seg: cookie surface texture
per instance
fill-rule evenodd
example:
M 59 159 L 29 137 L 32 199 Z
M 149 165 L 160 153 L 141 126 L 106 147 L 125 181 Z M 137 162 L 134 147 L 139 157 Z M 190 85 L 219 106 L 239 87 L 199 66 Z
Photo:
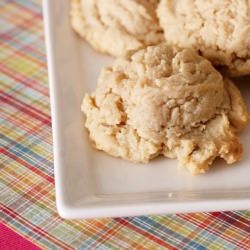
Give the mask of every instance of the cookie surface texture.
M 161 28 L 160 28 L 156 14 L 156 10 L 159 0 L 128 0 L 124 1 L 116 0 L 70 0 L 71 8 L 71 13 L 70 11 L 72 25 L 74 29 L 80 36 L 84 38 L 98 51 L 115 56 L 123 55 L 128 50 L 137 49 L 143 46 L 157 44 L 163 40 L 163 33 Z
M 221 157 L 229 164 L 237 161 L 241 158 L 242 147 L 236 135 L 246 124 L 249 118 L 245 103 L 237 87 L 229 79 L 224 79 L 220 73 L 216 71 L 210 62 L 197 54 L 193 49 L 176 49 L 163 44 L 152 46 L 135 52 L 131 51 L 126 56 L 116 60 L 113 66 L 102 70 L 97 87 L 94 93 L 85 95 L 82 105 L 82 109 L 86 117 L 86 126 L 89 131 L 90 138 L 96 148 L 114 156 L 137 162 L 147 162 L 159 155 L 163 155 L 169 158 L 177 158 L 180 164 L 185 167 L 193 174 L 206 172 L 216 157 Z
M 160 20 L 160 24 L 164 31 L 165 39 L 169 44 L 179 46 L 182 48 L 193 48 L 199 50 L 201 54 L 211 61 L 214 65 L 218 65 L 231 76 L 240 76 L 250 74 L 250 0 L 225 0 L 221 1 L 213 0 L 206 1 L 200 0 L 161 0 L 157 10 L 157 14 Z

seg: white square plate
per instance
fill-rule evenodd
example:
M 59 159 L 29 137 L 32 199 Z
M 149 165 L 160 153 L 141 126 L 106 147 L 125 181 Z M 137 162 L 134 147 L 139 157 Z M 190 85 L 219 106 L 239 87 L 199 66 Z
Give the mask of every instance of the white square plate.
M 157 214 L 183 212 L 211 211 L 245 209 L 250 209 L 250 125 L 241 135 L 241 140 L 244 145 L 245 152 L 242 161 L 228 168 L 223 161 L 216 161 L 211 171 L 204 175 L 192 176 L 184 170 L 176 169 L 177 161 L 163 158 L 157 159 L 146 165 L 132 163 L 119 159 L 114 158 L 92 148 L 89 143 L 87 133 L 84 127 L 84 118 L 80 110 L 80 105 L 85 92 L 89 92 L 95 89 L 99 72 L 102 67 L 112 63 L 113 59 L 95 52 L 72 31 L 69 20 L 69 1 L 61 0 L 44 0 L 44 7 L 47 49 L 49 72 L 54 146 L 54 159 L 57 207 L 60 215 L 65 218 L 77 218 L 129 216 L 148 214 Z M 239 84 L 250 108 L 250 81 L 246 84 Z

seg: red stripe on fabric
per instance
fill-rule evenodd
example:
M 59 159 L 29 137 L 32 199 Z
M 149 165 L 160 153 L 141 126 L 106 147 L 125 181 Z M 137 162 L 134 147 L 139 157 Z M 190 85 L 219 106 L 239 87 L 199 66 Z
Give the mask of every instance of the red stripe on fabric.
M 27 60 L 31 61 L 31 63 L 33 63 L 42 67 L 46 67 L 47 65 L 46 63 L 42 61 L 30 56 L 26 53 L 26 54 L 19 50 L 17 51 L 15 51 L 14 54 L 21 57 L 26 59 Z
M 6 149 L 4 148 L 0 148 L 0 153 L 3 154 L 4 154 L 9 157 L 13 160 L 21 164 L 26 167 L 30 170 L 46 180 L 51 183 L 54 184 L 54 178 L 53 178 L 37 168 L 31 165 L 17 156 L 11 153 Z
M 230 221 L 231 219 L 232 223 L 234 223 L 236 227 L 238 227 L 242 230 L 243 230 L 248 233 L 248 234 L 250 234 L 250 225 L 250 220 L 248 220 L 242 217 L 237 214 L 230 211 L 228 212 L 222 213 L 225 215 L 230 218 Z M 249 239 L 250 237 L 250 235 L 249 235 Z
M 38 234 L 43 237 L 45 237 L 49 240 L 56 244 L 58 245 L 56 246 L 63 247 L 60 249 L 73 249 L 73 248 L 60 240 L 49 234 L 41 228 L 35 225 L 10 208 L 2 204 L 2 208 L 4 213 L 8 214 L 11 218 L 19 219 L 21 223 L 25 226 L 29 228 L 34 232 Z
M 28 51 L 29 53 L 39 51 L 34 49 L 28 45 L 23 45 L 25 46 L 19 46 L 22 48 L 18 48 L 18 49 L 13 46 L 12 48 L 11 46 L 12 53 L 12 57 L 16 56 L 20 56 L 22 58 L 26 58 L 24 59 L 31 62 L 42 67 L 44 67 L 46 66 L 46 62 L 43 61 L 31 56 L 27 53 L 24 53 L 24 51 Z M 19 40 L 7 33 L 2 33 L 4 34 L 0 34 L 0 39 L 5 41 L 4 44 L 6 43 L 15 43 L 20 44 L 20 40 Z M 6 44 L 8 45 L 10 44 Z
M 45 190 L 45 187 L 41 187 L 41 186 L 40 182 L 38 185 L 32 187 L 32 189 L 30 189 L 27 193 L 26 191 L 23 195 L 23 198 L 25 198 L 33 203 L 36 203 L 38 200 L 43 199 L 41 198 L 45 196 L 50 192 Z
M 125 226 L 139 233 L 153 241 L 163 247 L 167 248 L 169 250 L 178 250 L 178 249 L 170 245 L 166 242 L 152 234 L 132 224 L 127 220 L 120 218 L 115 218 L 115 222 L 116 221 Z
M 14 46 L 10 48 L 12 50 L 12 55 L 10 56 L 14 57 L 19 56 L 20 58 L 24 58 L 26 60 L 30 62 L 28 63 L 33 63 L 33 65 L 43 67 L 41 68 L 45 68 L 47 66 L 46 62 L 43 61 L 36 58 L 37 57 L 32 57 L 29 53 L 31 54 L 31 52 L 36 53 L 37 51 L 38 50 L 34 50 L 31 46 L 25 45 L 23 46 L 21 46 L 21 48 L 16 49 Z M 8 34 L 6 33 L 1 35 L 1 39 L 3 39 L 5 40 L 4 44 L 2 41 L 1 44 L 7 45 L 10 47 L 10 45 L 5 43 L 19 43 L 21 42 Z M 25 52 L 27 53 L 24 53 Z
M 47 98 L 49 95 L 49 93 L 48 88 L 44 89 L 46 88 L 41 89 L 38 87 L 43 86 L 41 83 L 35 80 L 23 75 L 20 73 L 13 70 L 0 62 L 0 68 L 1 72 L 13 79 L 17 81 L 18 82 L 20 82 L 27 87 L 29 87 L 34 90 L 46 96 Z
M 13 96 L 6 93 L 1 90 L 0 89 L 0 94 L 4 96 L 7 96 L 5 97 L 12 100 L 20 105 L 27 107 L 30 111 L 31 112 L 37 113 L 35 114 L 37 115 L 41 115 L 49 120 L 50 120 L 50 115 L 47 114 L 42 111 L 31 105 L 29 105 L 25 103 L 14 97 Z
M 3 110 L 0 106 L 0 110 L 2 117 L 6 122 L 4 127 L 8 127 L 11 131 L 12 128 L 18 128 L 18 129 L 20 133 L 17 132 L 16 134 L 19 134 L 18 139 L 16 138 L 17 139 L 10 144 L 13 145 L 15 144 L 16 140 L 20 141 L 24 140 L 31 135 L 33 135 L 35 139 L 40 139 L 43 143 L 47 143 L 50 147 L 52 143 L 51 130 L 51 126 L 47 126 L 49 125 L 42 123 L 44 122 L 38 122 L 34 123 L 35 121 L 36 120 L 27 119 L 27 117 L 26 116 L 22 116 L 18 117 L 14 116 L 10 110 L 5 112 L 1 112 Z
M 15 22 L 15 26 L 11 30 L 10 28 L 8 32 L 12 34 L 13 36 L 14 37 L 18 31 L 19 34 L 23 32 L 21 30 L 28 30 L 33 33 L 35 33 L 35 28 L 37 32 L 38 30 L 36 24 L 40 21 L 40 17 L 42 17 L 43 16 L 39 13 L 35 13 L 30 10 L 26 8 L 23 8 L 23 9 L 28 11 L 25 11 L 31 15 L 28 17 L 24 15 L 22 14 L 24 13 L 19 14 L 19 12 L 16 16 L 16 19 L 19 20 Z M 20 5 L 18 6 L 25 7 L 21 5 Z M 17 28 L 17 27 L 21 29 L 19 30 Z M 17 2 L 14 3 L 17 5 Z M 38 19 L 37 20 L 37 21 L 34 20 Z
M 3 250 L 15 250 L 13 249 L 19 250 L 17 249 L 24 250 L 39 250 L 42 249 L 35 245 L 27 239 L 23 238 L 23 237 L 6 226 L 5 225 L 0 223 L 0 249 Z
M 202 222 L 196 219 L 195 216 L 193 216 L 189 214 L 180 214 L 176 215 L 178 216 L 184 220 L 186 220 L 196 225 L 200 228 L 204 229 L 209 232 L 216 235 L 221 238 L 239 247 L 241 247 L 241 249 L 244 249 L 246 246 L 240 242 L 236 241 L 235 237 L 234 239 L 227 237 L 227 235 L 222 233 L 221 231 L 216 230 L 216 229 L 214 226 L 212 230 L 208 226 L 207 220 L 208 222 L 208 220 L 213 221 L 214 221 L 213 215 L 212 217 L 211 215 L 204 221 L 202 221 Z M 216 219 L 218 218 L 216 214 Z
M 23 130 L 21 134 L 23 135 L 19 136 L 18 137 L 18 141 L 20 141 L 26 138 L 28 137 L 26 136 L 32 135 L 37 138 L 51 146 L 52 142 L 51 133 L 51 126 L 47 126 L 49 125 L 42 123 L 44 122 L 37 122 L 34 124 L 35 120 L 27 119 L 27 117 L 25 116 L 21 116 L 19 117 L 13 116 L 11 111 L 5 109 L 3 113 L 3 110 L 1 106 L 0 107 L 0 111 L 3 120 L 7 121 L 6 125 L 11 130 L 10 126 L 13 128 L 17 127 L 19 130 Z M 15 144 L 15 140 L 12 144 L 11 145 Z
M 102 237 L 97 239 L 97 241 L 92 247 L 91 245 L 91 249 L 97 249 L 97 247 L 101 245 L 101 244 L 105 242 L 113 236 L 123 225 L 119 224 L 119 226 L 118 227 L 106 228 L 105 235 L 102 235 Z
M 16 108 L 20 111 L 25 113 L 33 118 L 35 118 L 40 121 L 47 125 L 51 126 L 51 117 L 42 112 L 36 109 L 36 108 L 31 105 L 26 104 L 19 100 L 7 94 L 0 90 L 0 100 L 4 101 L 3 102 L 8 104 Z M 42 117 L 43 116 L 45 117 Z
M 16 1 L 15 4 L 17 6 L 18 6 L 26 12 L 32 14 L 30 15 L 34 16 L 34 18 L 40 19 L 39 22 L 42 20 L 42 13 L 38 12 L 35 12 L 35 10 L 33 8 L 31 9 L 21 4 Z
M 12 36 L 7 33 L 2 33 L 4 34 L 0 34 L 0 44 L 3 48 L 7 49 L 6 48 L 13 51 L 13 53 L 14 53 L 21 50 L 21 52 L 24 56 L 25 59 L 29 59 L 30 57 L 33 59 L 38 61 L 39 63 L 42 62 L 44 63 L 44 66 L 46 66 L 46 55 L 44 52 L 44 50 L 40 50 L 37 48 L 37 44 L 35 40 L 33 43 L 27 44 L 23 44 L 25 45 L 17 48 L 15 45 L 18 44 L 20 44 L 21 41 Z M 44 40 L 44 38 L 43 34 L 39 36 L 38 37 L 39 39 Z M 38 57 L 34 56 L 35 53 Z M 44 58 L 42 59 L 38 58 L 40 57 Z M 9 59 L 9 57 L 5 58 L 8 59 Z M 23 52 L 28 52 L 26 53 Z

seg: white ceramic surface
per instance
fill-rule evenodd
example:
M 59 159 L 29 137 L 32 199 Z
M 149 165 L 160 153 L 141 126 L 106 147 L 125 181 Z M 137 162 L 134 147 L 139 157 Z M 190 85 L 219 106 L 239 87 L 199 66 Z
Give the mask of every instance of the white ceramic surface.
M 177 161 L 159 158 L 146 165 L 136 164 L 111 157 L 90 147 L 87 134 L 83 125 L 84 119 L 80 109 L 80 104 L 84 93 L 94 90 L 101 67 L 111 64 L 113 59 L 95 52 L 72 31 L 69 21 L 69 10 L 68 1 L 62 0 L 44 0 L 44 13 L 49 73 L 53 130 L 56 195 L 57 208 L 60 215 L 65 218 L 83 218 L 113 216 L 129 216 L 147 214 L 160 214 L 178 212 L 213 211 L 243 209 L 250 209 L 250 126 L 242 133 L 241 138 L 244 145 L 245 151 L 242 161 L 230 167 L 218 159 L 209 173 L 195 177 L 183 170 L 176 169 Z M 241 83 L 240 86 L 247 101 L 250 110 L 250 79 L 248 83 Z

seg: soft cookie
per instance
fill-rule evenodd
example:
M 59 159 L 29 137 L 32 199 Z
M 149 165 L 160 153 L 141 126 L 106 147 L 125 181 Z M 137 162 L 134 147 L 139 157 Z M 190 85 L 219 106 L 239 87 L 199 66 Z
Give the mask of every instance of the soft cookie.
M 206 1 L 200 0 L 161 0 L 157 10 L 157 12 L 167 43 L 184 48 L 193 48 L 200 51 L 201 54 L 211 61 L 214 65 L 218 65 L 232 76 L 250 75 L 250 1 L 246 0 L 225 0 L 221 1 L 215 0 Z
M 128 50 L 140 48 L 142 46 L 156 44 L 163 40 L 163 33 L 159 25 L 155 10 L 158 4 L 159 0 L 128 0 L 124 1 L 116 0 L 70 0 L 71 4 L 71 20 L 74 30 L 84 38 L 97 50 L 115 56 L 119 56 Z
M 249 116 L 245 104 L 239 91 L 231 81 L 223 78 L 221 74 L 215 70 L 211 63 L 191 49 L 179 49 L 170 47 L 165 44 L 150 46 L 144 49 L 129 52 L 126 56 L 117 60 L 112 67 L 104 68 L 101 73 L 96 91 L 90 95 L 86 93 L 82 105 L 82 110 L 86 116 L 86 125 L 91 139 L 97 149 L 102 150 L 114 156 L 137 162 L 146 162 L 160 154 L 170 158 L 177 158 L 181 165 L 186 167 L 192 174 L 203 173 L 208 169 L 216 157 L 222 157 L 229 165 L 241 159 L 242 147 L 236 135 L 246 124 Z

